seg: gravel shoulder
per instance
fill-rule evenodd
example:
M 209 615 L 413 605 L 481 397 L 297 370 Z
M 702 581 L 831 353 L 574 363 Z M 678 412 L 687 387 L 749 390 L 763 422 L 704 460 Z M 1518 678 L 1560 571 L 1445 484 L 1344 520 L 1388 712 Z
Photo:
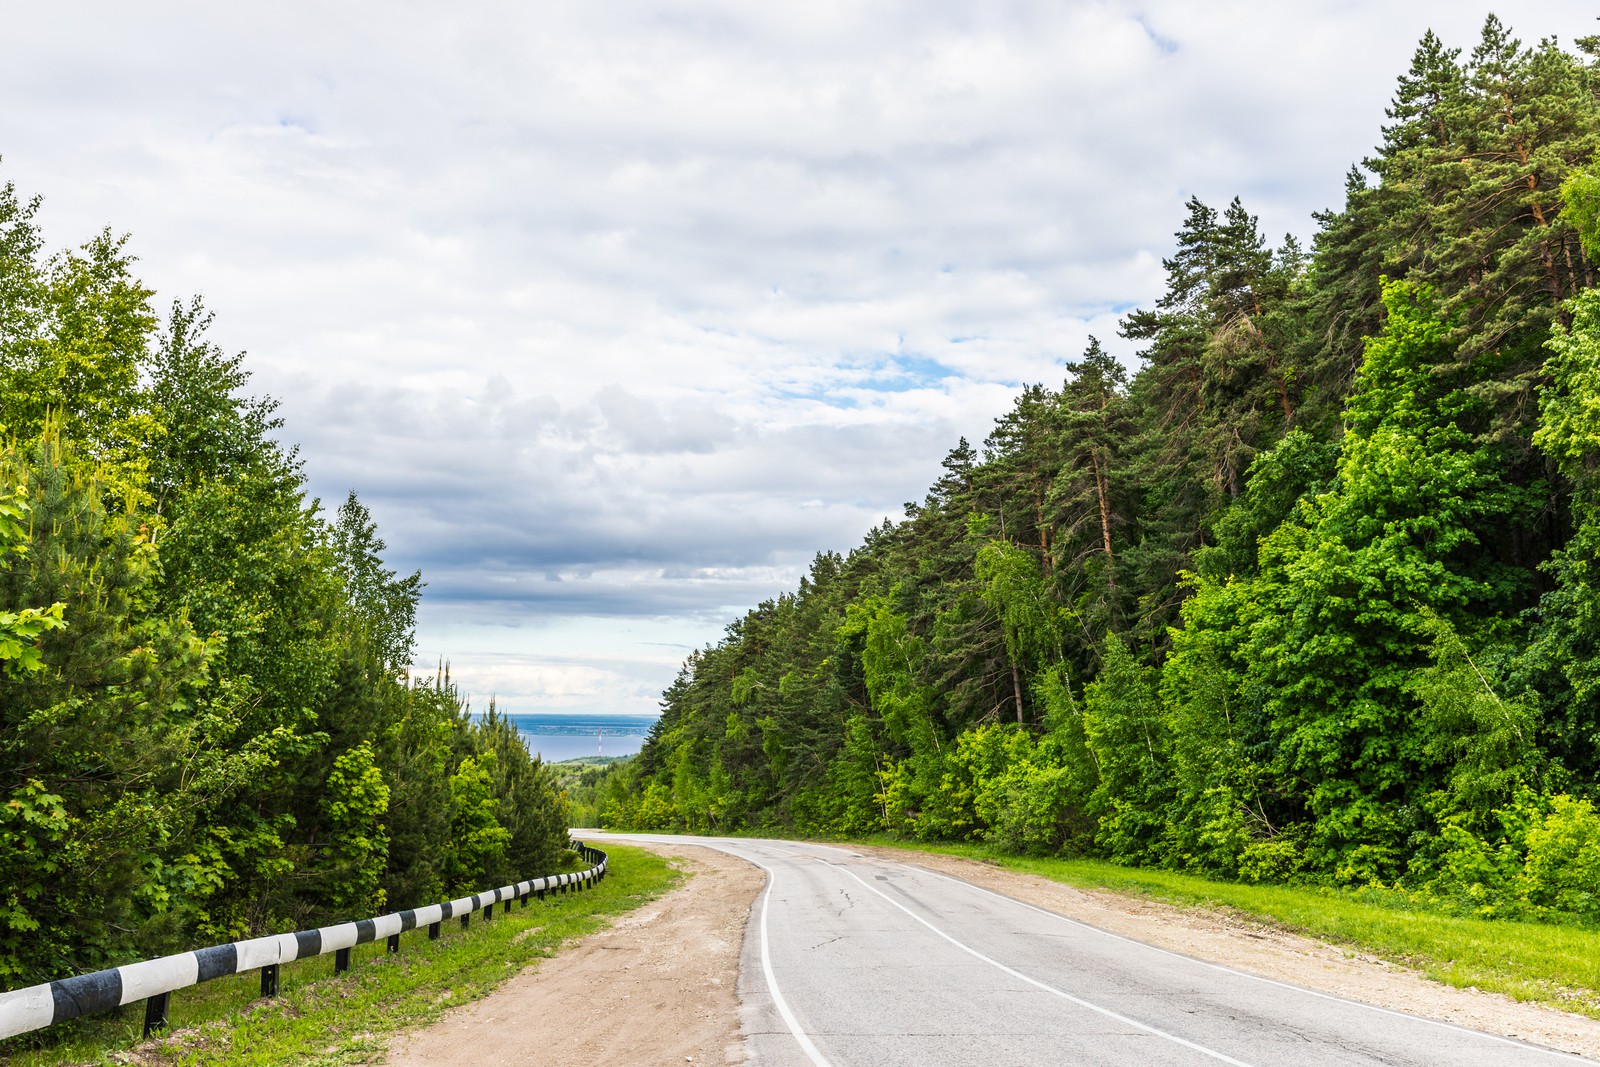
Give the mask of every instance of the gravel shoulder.
M 684 885 L 519 975 L 494 993 L 395 1043 L 389 1065 L 533 1063 L 575 1066 L 619 1063 L 744 1064 L 736 990 L 740 951 L 747 919 L 766 878 L 745 861 L 698 845 L 630 841 L 674 859 L 693 875 Z M 1496 994 L 1446 987 L 1402 967 L 1228 913 L 1170 905 L 1107 892 L 1083 890 L 959 857 L 868 846 L 845 846 L 853 851 L 891 861 L 917 864 L 1110 932 L 1190 956 L 1327 994 L 1514 1038 L 1600 1060 L 1600 1022 Z

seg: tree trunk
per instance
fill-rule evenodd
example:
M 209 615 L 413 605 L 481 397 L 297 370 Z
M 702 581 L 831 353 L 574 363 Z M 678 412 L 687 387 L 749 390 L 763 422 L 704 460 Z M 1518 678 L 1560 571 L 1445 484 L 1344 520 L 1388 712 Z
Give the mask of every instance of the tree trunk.
M 1107 579 L 1108 587 L 1112 592 L 1116 589 L 1113 548 L 1112 544 L 1108 478 L 1098 453 L 1098 448 L 1090 451 L 1095 481 L 1102 536 L 1103 549 L 1107 557 Z
M 1043 576 L 1048 580 L 1052 574 L 1052 565 L 1049 544 L 1049 527 L 1046 521 L 1043 505 L 1044 501 L 1044 493 L 1036 481 L 1034 490 L 1036 509 L 1036 522 L 1039 534 L 1039 544 L 1041 551 L 1041 564 Z
M 1024 726 L 1024 713 L 1023 692 L 1020 677 L 1020 672 L 1014 659 L 1011 663 L 1011 670 L 1016 708 L 1017 723 Z

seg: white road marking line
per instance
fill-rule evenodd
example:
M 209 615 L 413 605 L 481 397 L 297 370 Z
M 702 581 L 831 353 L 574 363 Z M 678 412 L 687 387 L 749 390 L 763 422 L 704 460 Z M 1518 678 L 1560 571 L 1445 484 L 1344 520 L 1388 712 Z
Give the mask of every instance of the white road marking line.
M 869 857 L 879 861 L 922 872 L 1008 902 L 1093 933 L 1194 963 L 1213 970 L 1321 999 L 1414 1022 L 1418 1022 L 1574 1063 L 1591 1064 L 1600 1062 L 1578 1055 L 1444 1021 L 1366 1003 L 1251 973 L 1109 931 L 921 865 L 878 857 Z M 856 858 L 868 858 L 837 846 L 807 842 L 810 847 L 832 851 Z M 750 845 L 761 839 L 724 839 L 712 839 L 730 845 Z M 670 844 L 675 838 L 653 835 L 610 835 L 652 838 Z M 729 847 L 717 849 L 749 860 Z M 758 863 L 770 875 L 772 871 Z
M 1124 1015 L 1082 999 L 1053 986 L 1030 977 L 964 944 L 860 878 L 842 864 L 833 864 L 836 868 L 885 901 L 951 944 L 972 956 L 989 964 L 1017 979 L 1085 1008 L 1122 1023 L 1139 1029 L 1235 1067 L 1252 1067 L 1247 1063 Z
M 768 881 L 761 898 L 760 933 L 760 956 L 764 978 L 771 998 L 781 1017 L 814 1067 L 832 1067 L 801 1027 L 781 992 L 772 967 L 769 944 L 768 923 L 769 900 L 776 881 L 775 871 L 758 860 L 722 846 L 722 841 L 711 845 L 705 838 L 698 843 L 752 863 L 767 874 Z M 673 838 L 663 838 L 659 835 L 609 835 L 616 837 L 630 837 L 673 843 Z M 727 841 L 729 845 L 746 843 L 738 841 Z
M 772 966 L 769 947 L 768 922 L 768 902 L 777 878 L 773 870 L 757 863 L 768 874 L 768 882 L 762 897 L 760 924 L 761 943 L 760 948 L 761 962 L 765 981 L 773 1001 L 779 1013 L 802 1049 L 815 1067 L 831 1067 L 829 1061 L 823 1056 L 803 1030 L 781 993 Z
M 1443 1021 L 1362 1002 L 1266 977 L 1145 942 L 1063 915 L 927 867 L 896 861 L 891 861 L 1017 905 L 1040 914 L 1103 936 L 1189 961 L 1211 969 L 1283 989 L 1306 994 L 1314 997 L 1416 1022 L 1420 1022 L 1578 1063 L 1591 1064 L 1597 1061 L 1574 1054 Z

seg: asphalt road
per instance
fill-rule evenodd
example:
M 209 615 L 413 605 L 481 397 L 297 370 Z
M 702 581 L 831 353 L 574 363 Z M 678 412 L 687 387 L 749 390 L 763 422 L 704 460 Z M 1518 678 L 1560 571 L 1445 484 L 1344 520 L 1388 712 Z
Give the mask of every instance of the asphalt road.
M 1427 1065 L 1439 1067 L 1510 1067 L 1592 1063 L 1584 1059 L 1267 980 L 1129 940 L 932 871 L 828 846 L 783 841 L 674 837 L 662 840 L 701 844 L 745 858 L 766 870 L 769 882 L 748 920 L 739 983 L 744 1028 L 753 1062 L 763 1067 L 941 1067 L 945 1065 L 1207 1065 L 1321 1067 L 1325 1065 Z

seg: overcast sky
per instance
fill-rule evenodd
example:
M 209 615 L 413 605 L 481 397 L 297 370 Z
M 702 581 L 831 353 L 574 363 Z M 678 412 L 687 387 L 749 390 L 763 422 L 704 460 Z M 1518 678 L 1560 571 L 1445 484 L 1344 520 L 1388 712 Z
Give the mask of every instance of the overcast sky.
M 1311 212 L 1340 205 L 1345 171 L 1373 148 L 1396 80 L 1426 28 L 1470 53 L 1487 9 L 1456 1 L 899 3 L 764 0 L 672 5 L 618 0 L 608 3 L 11 4 L 0 72 L 0 178 L 46 198 L 43 221 L 52 246 L 78 243 L 106 225 L 131 234 L 144 279 L 167 300 L 200 292 L 218 316 L 214 340 L 246 352 L 256 390 L 276 396 L 315 492 L 334 505 L 353 487 L 376 516 L 396 569 L 424 571 L 418 663 L 448 661 L 480 705 L 493 692 L 509 710 L 650 711 L 684 656 L 758 601 L 792 587 L 817 550 L 849 551 L 869 528 L 922 496 L 960 435 L 979 442 L 1024 382 L 1055 382 L 1092 332 L 1131 364 L 1136 354 L 1115 335 L 1118 316 L 1159 296 L 1164 256 L 1191 194 L 1219 207 L 1238 194 L 1270 235 L 1312 236 Z M 1593 5 L 1522 0 L 1499 11 L 1525 41 L 1597 32 Z

